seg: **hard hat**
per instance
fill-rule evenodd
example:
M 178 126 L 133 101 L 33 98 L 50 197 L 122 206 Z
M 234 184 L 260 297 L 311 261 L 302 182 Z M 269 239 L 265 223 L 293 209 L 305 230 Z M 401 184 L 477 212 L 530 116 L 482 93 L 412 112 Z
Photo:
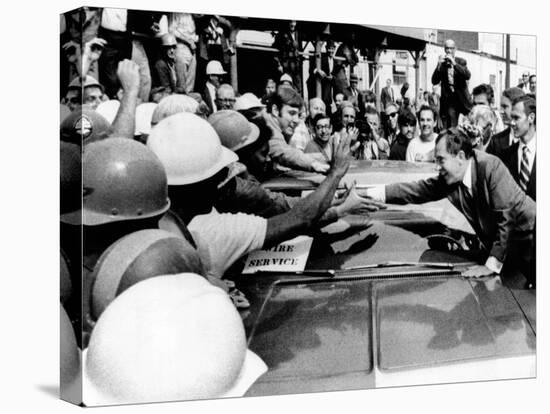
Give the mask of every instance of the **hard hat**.
M 113 244 L 102 254 L 94 268 L 92 276 L 93 283 L 91 308 L 92 318 L 96 320 L 113 300 L 131 286 L 143 280 L 160 275 L 167 275 L 188 272 L 204 274 L 204 270 L 199 254 L 190 244 L 187 240 L 164 230 L 155 229 L 134 232 L 120 239 Z
M 220 62 L 216 60 L 213 60 L 209 61 L 206 67 L 206 74 L 209 75 L 223 75 L 227 73 L 223 68 Z
M 177 44 L 176 38 L 173 34 L 167 33 L 161 36 L 161 45 L 167 47 L 174 46 L 178 45 Z
M 212 286 L 204 277 L 191 273 L 154 277 L 137 283 L 118 296 L 101 315 L 92 332 L 86 356 L 87 381 L 105 397 L 103 403 L 131 403 L 181 400 L 219 397 L 229 390 L 237 381 L 247 354 L 247 346 L 242 320 L 227 294 L 222 289 Z
M 62 123 L 60 128 L 61 140 L 67 142 L 79 145 L 79 146 L 106 138 L 111 133 L 111 124 L 101 115 L 86 105 L 84 105 L 71 113 Z
M 114 99 L 102 102 L 96 107 L 96 112 L 102 116 L 111 124 L 112 124 L 116 116 L 120 106 L 120 101 Z
M 266 106 L 252 93 L 246 93 L 236 99 L 235 104 L 233 109 L 237 111 L 241 111 L 250 109 L 255 108 L 263 108 Z
M 70 89 L 80 89 L 88 87 L 99 87 L 103 92 L 103 87 L 98 81 L 98 80 L 93 77 L 89 75 L 85 76 L 83 84 L 81 81 L 81 77 L 79 76 L 75 77 L 70 83 L 68 87 Z
M 69 266 L 65 257 L 63 251 L 60 251 L 60 295 L 61 303 L 65 303 L 70 298 L 72 291 L 72 284 L 70 275 Z
M 81 147 L 77 145 L 61 141 L 60 144 L 60 214 L 64 214 L 76 211 L 81 208 L 82 189 L 81 176 L 82 164 Z
M 158 124 L 163 119 L 169 116 L 182 112 L 195 113 L 199 105 L 199 104 L 196 100 L 189 96 L 180 94 L 173 94 L 163 98 L 156 107 L 152 113 L 151 122 L 151 126 Z
M 255 125 L 251 123 L 240 113 L 232 110 L 220 110 L 211 115 L 208 119 L 208 121 L 213 127 L 218 135 L 223 146 L 233 151 L 238 150 L 256 141 L 259 136 L 259 128 Z
M 153 102 L 146 102 L 148 103 L 143 103 L 137 106 L 136 110 L 135 119 L 135 135 L 149 135 L 151 128 L 151 122 L 152 116 L 154 112 L 158 105 Z
M 160 160 L 144 145 L 131 139 L 123 138 L 111 138 L 96 142 L 86 145 L 84 149 L 82 174 L 83 182 L 83 199 L 82 224 L 91 226 L 121 221 L 148 218 L 160 215 L 166 211 L 170 205 L 167 192 L 166 174 Z M 65 216 L 65 221 L 69 222 L 76 218 L 74 213 L 71 217 Z
M 280 78 L 279 82 L 281 83 L 286 81 L 291 83 L 292 85 L 293 83 L 292 77 L 288 74 L 284 73 Z
M 80 352 L 77 343 L 74 329 L 66 312 L 62 305 L 60 305 L 60 390 L 62 398 L 72 401 L 77 401 L 76 394 L 77 388 L 81 383 L 80 379 L 81 361 Z
M 228 165 L 238 159 L 235 153 L 222 146 L 219 138 L 213 127 L 205 120 L 196 115 L 188 113 L 180 113 L 164 119 L 151 129 L 151 133 L 147 141 L 147 145 L 160 159 L 166 170 L 169 185 L 184 185 L 199 182 L 211 177 Z

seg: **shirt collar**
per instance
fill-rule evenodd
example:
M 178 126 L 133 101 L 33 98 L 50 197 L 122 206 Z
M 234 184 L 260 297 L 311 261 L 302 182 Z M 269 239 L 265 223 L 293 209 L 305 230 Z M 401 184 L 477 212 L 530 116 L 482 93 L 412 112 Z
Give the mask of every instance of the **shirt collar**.
M 466 186 L 471 194 L 472 192 L 472 160 L 471 157 L 468 161 L 468 165 L 462 181 L 462 184 Z
M 530 153 L 534 154 L 536 151 L 536 132 L 535 134 L 528 144 L 524 144 L 521 140 L 519 141 L 520 143 L 519 147 L 522 152 L 525 145 L 529 150 Z

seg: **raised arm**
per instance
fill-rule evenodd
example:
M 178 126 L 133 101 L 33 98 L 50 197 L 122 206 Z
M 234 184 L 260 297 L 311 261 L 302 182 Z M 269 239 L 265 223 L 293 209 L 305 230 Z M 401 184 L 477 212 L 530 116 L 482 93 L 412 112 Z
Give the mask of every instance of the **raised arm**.
M 340 181 L 347 171 L 350 163 L 349 144 L 350 139 L 346 136 L 341 141 L 334 156 L 330 170 L 325 179 L 316 190 L 305 198 L 297 202 L 291 210 L 283 214 L 268 219 L 266 235 L 263 247 L 268 248 L 281 242 L 292 238 L 309 230 L 316 221 L 320 219 L 330 206 L 332 202 L 335 192 Z
M 139 70 L 139 66 L 131 60 L 126 59 L 119 62 L 117 72 L 118 77 L 122 86 L 123 91 L 123 95 L 120 106 L 112 125 L 112 132 L 111 136 L 121 137 L 133 139 L 135 131 L 135 115 L 139 90 L 140 79 Z

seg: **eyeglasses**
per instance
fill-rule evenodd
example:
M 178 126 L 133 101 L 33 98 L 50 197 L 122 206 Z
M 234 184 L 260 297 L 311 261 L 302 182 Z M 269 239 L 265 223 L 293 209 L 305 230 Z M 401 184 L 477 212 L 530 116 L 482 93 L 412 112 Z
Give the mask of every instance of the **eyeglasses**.
M 388 115 L 388 116 L 393 118 L 394 117 L 398 115 L 398 112 L 394 112 L 389 114 Z

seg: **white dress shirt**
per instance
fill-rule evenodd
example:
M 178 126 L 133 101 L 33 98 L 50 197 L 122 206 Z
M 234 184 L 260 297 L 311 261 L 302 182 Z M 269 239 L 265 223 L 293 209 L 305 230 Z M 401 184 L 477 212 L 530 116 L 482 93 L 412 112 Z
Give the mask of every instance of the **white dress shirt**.
M 536 133 L 529 142 L 525 144 L 520 140 L 518 148 L 518 171 L 521 171 L 521 166 L 523 155 L 523 146 L 528 148 L 527 152 L 528 164 L 529 173 L 531 173 L 533 166 L 536 153 Z

